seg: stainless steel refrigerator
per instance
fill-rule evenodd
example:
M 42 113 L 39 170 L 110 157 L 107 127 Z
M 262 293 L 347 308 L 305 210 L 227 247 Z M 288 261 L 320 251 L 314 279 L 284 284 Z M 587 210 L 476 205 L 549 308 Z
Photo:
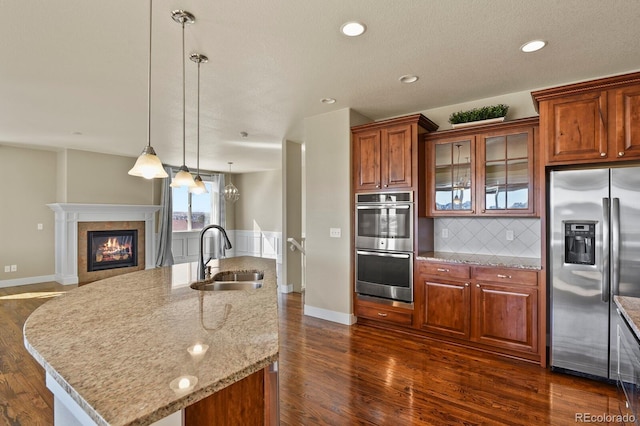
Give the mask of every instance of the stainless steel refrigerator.
M 550 364 L 552 369 L 582 375 L 614 379 L 617 356 L 616 351 L 616 329 L 617 319 L 613 295 L 640 297 L 640 167 L 619 167 L 602 169 L 560 170 L 551 172 L 548 205 L 550 293 L 551 318 L 550 337 Z

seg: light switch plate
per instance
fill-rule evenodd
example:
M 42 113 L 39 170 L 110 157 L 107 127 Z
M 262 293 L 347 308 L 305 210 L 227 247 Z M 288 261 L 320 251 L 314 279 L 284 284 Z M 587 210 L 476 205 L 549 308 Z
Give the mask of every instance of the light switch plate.
M 333 238 L 341 238 L 341 228 L 330 228 L 330 237 Z
M 9 265 L 5 265 L 4 268 L 4 272 L 6 273 L 10 272 L 10 267 Z
M 442 237 L 442 238 L 446 239 L 449 238 L 449 232 L 447 228 L 443 228 L 441 233 Z
M 514 239 L 514 231 L 512 230 L 507 230 L 506 233 L 506 240 L 509 241 L 513 241 Z

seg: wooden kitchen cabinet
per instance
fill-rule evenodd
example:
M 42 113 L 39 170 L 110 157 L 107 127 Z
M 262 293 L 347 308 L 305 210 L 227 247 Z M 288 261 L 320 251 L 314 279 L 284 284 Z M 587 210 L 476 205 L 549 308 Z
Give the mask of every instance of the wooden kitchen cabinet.
M 413 321 L 413 314 L 412 310 L 395 305 L 391 301 L 387 304 L 370 300 L 362 299 L 357 299 L 355 313 L 358 318 L 362 318 L 373 321 L 395 325 L 404 326 L 411 326 Z
M 532 96 L 536 102 L 540 115 L 540 123 L 542 139 L 546 154 L 546 164 L 581 164 L 631 160 L 640 158 L 640 73 L 629 74 L 532 92 Z
M 427 216 L 438 216 L 474 215 L 479 216 L 504 216 L 508 215 L 533 216 L 537 215 L 535 195 L 538 119 L 535 117 L 496 124 L 433 133 L 426 136 L 428 169 L 427 178 Z
M 541 357 L 538 330 L 538 272 L 533 270 L 484 266 L 473 266 L 442 262 L 426 261 L 418 261 L 416 285 L 419 310 L 418 328 L 432 336 L 493 352 L 540 362 Z
M 353 187 L 356 192 L 398 189 L 413 189 L 418 179 L 418 137 L 423 133 L 436 130 L 438 126 L 427 118 L 420 114 L 388 120 L 352 127 Z
M 473 307 L 474 316 L 473 320 L 474 326 L 471 339 L 475 341 L 496 347 L 514 350 L 536 353 L 538 348 L 537 331 L 538 327 L 537 318 L 537 273 L 533 271 L 482 267 L 476 268 Z

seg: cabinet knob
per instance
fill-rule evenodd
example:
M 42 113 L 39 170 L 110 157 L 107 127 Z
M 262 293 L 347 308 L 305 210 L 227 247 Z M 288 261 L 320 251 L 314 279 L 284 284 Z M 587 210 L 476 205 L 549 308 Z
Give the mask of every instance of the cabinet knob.
M 387 313 L 378 312 L 378 316 L 383 317 L 387 317 Z
M 437 268 L 437 271 L 440 272 L 448 272 L 451 270 L 444 268 Z
M 506 279 L 510 279 L 513 277 L 509 275 L 499 274 L 497 274 L 498 279 L 499 278 Z
M 388 184 L 383 185 L 386 187 L 388 187 Z
M 376 188 L 380 188 L 380 185 L 378 184 L 376 184 Z
M 485 213 L 485 212 L 484 208 L 482 211 L 481 209 L 481 213 Z
M 476 287 L 479 288 L 481 287 L 480 284 L 476 284 Z
M 607 153 L 606 155 L 606 152 L 601 152 L 600 155 L 602 157 L 606 157 Z
M 618 156 L 620 157 L 624 156 L 625 153 L 623 151 L 619 151 L 621 152 L 618 152 Z
M 467 282 L 465 282 L 464 285 L 465 287 L 469 287 L 469 283 Z

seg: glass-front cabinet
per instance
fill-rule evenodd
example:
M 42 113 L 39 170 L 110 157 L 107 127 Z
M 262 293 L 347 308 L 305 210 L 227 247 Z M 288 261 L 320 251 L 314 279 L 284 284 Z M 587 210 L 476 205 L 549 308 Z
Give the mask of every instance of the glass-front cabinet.
M 532 211 L 533 203 L 533 163 L 532 159 L 533 141 L 533 130 L 524 128 L 518 133 L 479 135 L 478 152 L 478 165 L 483 174 L 479 189 L 482 195 L 479 208 L 480 213 L 520 212 L 525 213 Z
M 431 206 L 433 212 L 468 213 L 473 212 L 475 192 L 474 137 L 465 139 L 445 140 L 435 142 L 433 158 L 434 162 L 434 197 Z
M 482 216 L 503 216 L 508 215 L 535 216 L 535 162 L 534 154 L 536 147 L 537 118 L 532 118 L 479 127 L 433 133 L 426 136 L 428 173 L 427 215 L 436 216 L 477 215 Z

